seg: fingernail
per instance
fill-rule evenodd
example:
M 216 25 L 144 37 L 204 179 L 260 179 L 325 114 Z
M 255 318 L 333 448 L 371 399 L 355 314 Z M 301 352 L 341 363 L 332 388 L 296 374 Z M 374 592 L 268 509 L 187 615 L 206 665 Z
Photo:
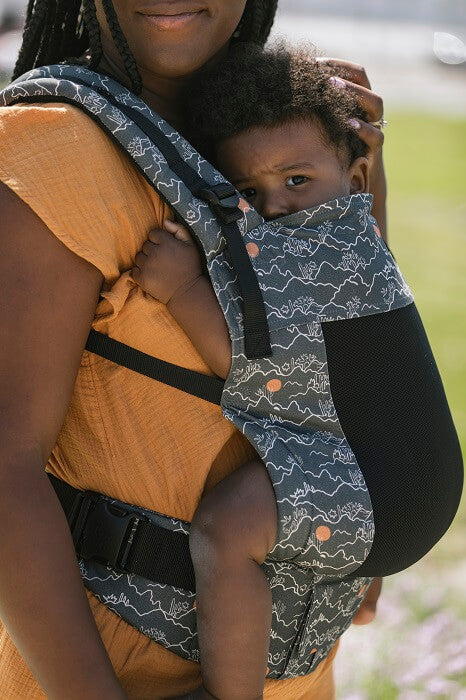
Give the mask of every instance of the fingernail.
M 346 88 L 346 84 L 344 80 L 338 77 L 334 76 L 331 76 L 329 80 L 333 86 L 340 89 L 345 88 Z
M 351 119 L 347 122 L 349 126 L 350 126 L 356 130 L 358 130 L 362 127 L 361 126 L 360 122 L 355 119 Z

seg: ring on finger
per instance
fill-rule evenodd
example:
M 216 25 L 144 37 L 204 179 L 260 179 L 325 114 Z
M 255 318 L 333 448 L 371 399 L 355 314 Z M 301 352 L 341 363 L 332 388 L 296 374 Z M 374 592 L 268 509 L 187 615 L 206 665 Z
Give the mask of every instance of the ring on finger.
M 382 129 L 386 127 L 388 123 L 387 120 L 385 120 L 382 116 L 382 118 L 378 120 L 373 122 L 369 122 L 369 124 L 370 124 L 377 128 Z

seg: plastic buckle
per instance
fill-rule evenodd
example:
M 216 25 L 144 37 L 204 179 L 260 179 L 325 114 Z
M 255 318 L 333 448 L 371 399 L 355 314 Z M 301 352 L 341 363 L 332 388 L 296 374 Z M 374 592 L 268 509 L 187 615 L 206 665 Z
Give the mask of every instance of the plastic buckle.
M 202 188 L 195 195 L 207 202 L 215 211 L 225 224 L 233 223 L 243 218 L 243 213 L 239 207 L 240 199 L 234 187 L 228 183 L 222 183 L 206 188 Z
M 91 559 L 110 567 L 116 571 L 124 572 L 137 529 L 141 521 L 148 520 L 139 514 L 117 506 L 91 492 L 83 492 L 81 499 L 81 506 L 74 525 L 72 531 L 78 557 L 85 559 Z

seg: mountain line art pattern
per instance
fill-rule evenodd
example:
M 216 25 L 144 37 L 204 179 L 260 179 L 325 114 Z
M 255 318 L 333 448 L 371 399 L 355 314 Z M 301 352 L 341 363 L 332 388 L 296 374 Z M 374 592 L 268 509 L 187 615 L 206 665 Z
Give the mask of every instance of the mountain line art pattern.
M 84 110 L 126 150 L 141 171 L 190 228 L 203 247 L 213 288 L 226 318 L 232 341 L 232 365 L 222 396 L 222 412 L 250 441 L 267 468 L 275 491 L 280 521 L 276 543 L 263 566 L 271 588 L 273 603 L 268 678 L 286 678 L 312 673 L 351 623 L 372 579 L 357 576 L 357 568 L 366 560 L 374 538 L 374 516 L 367 486 L 354 454 L 343 431 L 333 403 L 322 324 L 386 312 L 412 304 L 413 298 L 371 215 L 372 197 L 368 194 L 350 195 L 268 223 L 244 201 L 240 202 L 244 215 L 238 225 L 258 279 L 266 308 L 273 356 L 251 361 L 245 356 L 242 299 L 220 220 L 204 201 L 197 199 L 169 167 L 163 155 L 140 128 L 98 91 L 107 91 L 122 104 L 134 108 L 156 124 L 192 168 L 209 184 L 225 183 L 224 177 L 202 158 L 185 139 L 135 95 L 110 78 L 78 66 L 62 65 L 39 68 L 24 75 L 0 93 L 0 106 L 28 100 L 68 102 Z M 137 575 L 117 573 L 95 561 L 79 561 L 84 583 L 104 604 L 145 635 L 184 658 L 199 661 L 196 627 L 195 593 L 147 581 Z M 133 506 L 134 510 L 166 528 L 189 533 L 189 523 Z

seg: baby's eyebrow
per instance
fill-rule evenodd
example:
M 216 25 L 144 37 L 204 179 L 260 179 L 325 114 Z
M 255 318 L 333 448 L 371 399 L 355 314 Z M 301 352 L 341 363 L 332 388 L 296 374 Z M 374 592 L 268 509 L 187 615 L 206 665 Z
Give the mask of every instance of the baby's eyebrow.
M 314 164 L 307 162 L 302 162 L 295 164 L 282 164 L 275 166 L 271 168 L 266 172 L 271 173 L 278 172 L 280 173 L 297 170 L 303 169 L 310 170 L 315 170 L 316 166 Z M 249 182 L 262 173 L 256 173 L 248 177 L 242 177 L 235 179 L 231 179 L 231 183 L 238 188 L 242 183 Z
M 278 172 L 285 172 L 291 170 L 298 170 L 302 168 L 309 169 L 315 169 L 315 167 L 312 163 L 306 162 L 300 162 L 302 163 L 292 164 L 287 164 L 278 167 Z
M 250 178 L 244 177 L 246 178 L 231 179 L 230 182 L 238 189 L 241 184 L 248 182 L 252 179 Z

